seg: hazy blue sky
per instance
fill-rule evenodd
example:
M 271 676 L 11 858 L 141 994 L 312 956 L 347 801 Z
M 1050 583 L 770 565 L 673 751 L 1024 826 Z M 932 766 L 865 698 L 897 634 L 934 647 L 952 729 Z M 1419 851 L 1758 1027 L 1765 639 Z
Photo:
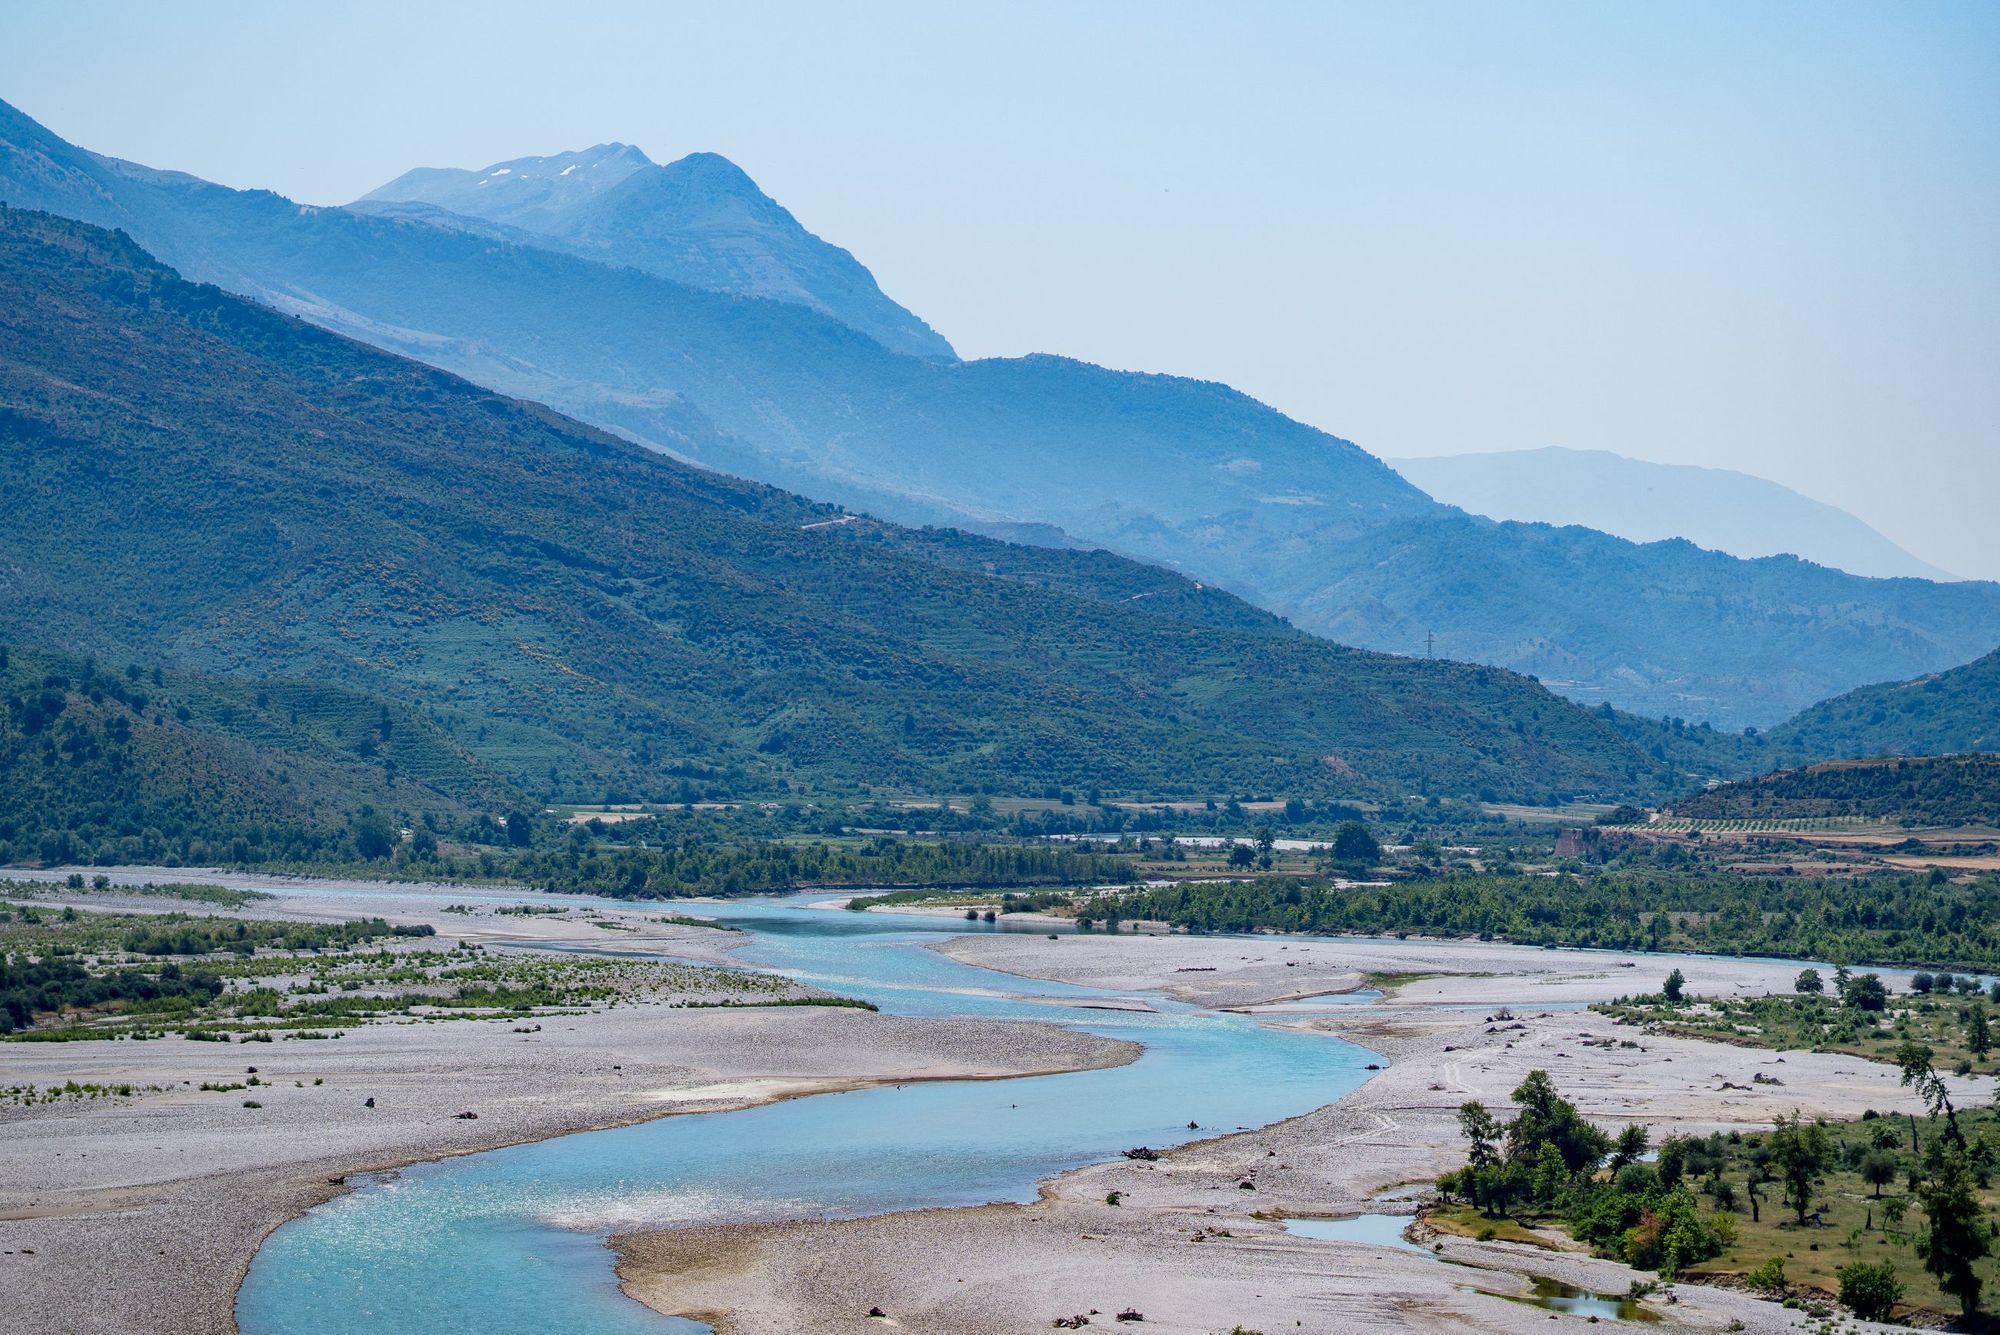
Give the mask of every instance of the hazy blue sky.
M 1099 4 L 592 5 L 15 3 L 0 12 L 0 95 L 88 148 L 316 202 L 343 202 L 414 165 L 465 165 L 624 139 L 663 161 L 700 148 L 728 154 L 812 229 L 855 251 L 889 291 L 974 356 L 1042 350 L 1225 381 L 1385 456 L 1559 445 L 1754 471 L 1853 510 L 1923 557 L 1966 574 L 2000 575 L 2000 4 Z

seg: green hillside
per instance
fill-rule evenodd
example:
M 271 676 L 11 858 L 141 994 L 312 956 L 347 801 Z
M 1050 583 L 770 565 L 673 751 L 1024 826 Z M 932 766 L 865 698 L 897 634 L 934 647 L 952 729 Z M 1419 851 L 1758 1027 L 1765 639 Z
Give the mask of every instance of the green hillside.
M 619 211 L 567 240 L 407 202 L 386 214 L 306 207 L 267 191 L 242 191 L 89 153 L 0 102 L 0 199 L 123 229 L 192 276 L 715 468 L 909 524 L 936 523 L 1040 541 L 1101 545 L 1233 590 L 1311 631 L 1382 651 L 1449 656 L 1533 674 L 1570 699 L 1727 726 L 1771 726 L 1817 700 L 1864 683 L 1936 671 L 2000 643 L 2000 584 L 1864 579 L 1785 557 L 1746 562 L 1680 542 L 1636 544 L 1583 529 L 1495 523 L 1437 504 L 1369 453 L 1215 382 L 1124 372 L 1045 355 L 965 361 L 899 354 L 856 328 L 884 328 L 840 300 L 855 328 L 804 304 L 721 291 L 703 252 L 701 199 L 651 190 L 666 177 L 640 172 L 598 201 Z M 739 195 L 756 188 L 729 168 Z
M 351 856 L 360 821 L 385 829 L 390 815 L 470 827 L 482 812 L 520 801 L 518 794 L 420 713 L 337 686 L 302 682 L 209 680 L 132 664 L 117 670 L 89 660 L 16 649 L 0 651 L 0 862 L 93 860 L 130 862 L 309 861 Z
M 1865 817 L 1925 826 L 2000 826 L 2000 755 L 1949 756 L 1828 762 L 1731 783 L 1675 801 L 1666 808 L 1669 815 L 1694 819 L 1744 820 Z
M 1768 734 L 1771 745 L 1797 763 L 1808 760 L 1889 755 L 1931 755 L 2000 751 L 2000 649 L 1959 667 L 1911 680 L 1866 686 L 1811 706 Z
M 1025 549 L 953 532 L 901 530 L 679 464 L 558 416 L 179 278 L 119 235 L 41 214 L 0 211 L 0 447 L 6 454 L 0 629 L 13 643 L 71 646 L 110 662 L 162 660 L 210 678 L 330 682 L 417 710 L 468 755 L 537 795 L 672 797 L 690 777 L 727 792 L 852 790 L 864 784 L 928 791 L 1363 794 L 1434 791 L 1529 798 L 1561 793 L 1638 794 L 1681 784 L 1612 728 L 1505 670 L 1370 655 L 1309 637 L 1225 594 L 1106 554 Z

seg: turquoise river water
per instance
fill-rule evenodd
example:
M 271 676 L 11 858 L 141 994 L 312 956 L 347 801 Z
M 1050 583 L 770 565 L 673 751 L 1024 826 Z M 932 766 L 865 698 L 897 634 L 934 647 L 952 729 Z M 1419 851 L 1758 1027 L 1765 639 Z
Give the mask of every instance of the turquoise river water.
M 709 1223 L 872 1214 L 907 1208 L 1033 1200 L 1039 1180 L 1141 1143 L 1160 1146 L 1291 1117 L 1339 1098 L 1360 1084 L 1373 1054 L 1329 1036 L 1291 1030 L 1142 993 L 1153 1013 L 1093 1008 L 1118 994 L 979 970 L 924 947 L 977 926 L 959 919 L 808 909 L 810 895 L 702 907 L 751 936 L 736 956 L 748 967 L 775 969 L 901 1015 L 1055 1022 L 1144 1044 L 1143 1056 L 1120 1068 L 1000 1081 L 932 1082 L 791 1100 L 736 1112 L 678 1116 L 433 1162 L 378 1176 L 276 1231 L 257 1255 L 237 1301 L 238 1322 L 246 1335 L 292 1332 L 575 1332 L 579 1335 L 687 1335 L 707 1327 L 657 1315 L 619 1292 L 605 1240 L 611 1233 Z

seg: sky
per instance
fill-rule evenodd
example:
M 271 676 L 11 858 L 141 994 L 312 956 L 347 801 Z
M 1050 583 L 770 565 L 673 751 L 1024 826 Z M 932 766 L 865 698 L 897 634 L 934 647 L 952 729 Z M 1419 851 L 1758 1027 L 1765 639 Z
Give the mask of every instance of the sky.
M 858 254 L 886 289 L 974 357 L 1052 351 L 1120 367 L 1219 379 L 1386 458 L 1557 445 L 1753 472 L 1854 512 L 1921 557 L 1964 575 L 2000 578 L 2000 4 L 1908 3 L 1248 3 L 767 4 L 141 3 L 11 0 L 0 12 L 0 96 L 86 148 L 315 203 L 344 203 L 415 165 L 467 166 L 621 140 L 664 162 L 697 149 L 728 155 L 811 229 Z

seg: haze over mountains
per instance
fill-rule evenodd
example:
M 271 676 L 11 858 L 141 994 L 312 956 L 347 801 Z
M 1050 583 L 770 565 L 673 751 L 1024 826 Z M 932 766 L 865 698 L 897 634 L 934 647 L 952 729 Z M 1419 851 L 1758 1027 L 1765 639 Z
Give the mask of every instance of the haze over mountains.
M 1586 529 L 1490 521 L 1438 503 L 1361 448 L 1286 418 L 1227 387 L 1173 377 L 1120 373 L 1052 356 L 962 362 L 895 352 L 866 327 L 882 308 L 852 309 L 818 278 L 826 253 L 786 215 L 773 223 L 746 177 L 704 156 L 654 168 L 617 146 L 523 166 L 524 195 L 498 196 L 478 173 L 410 173 L 360 210 L 302 208 L 268 192 L 238 191 L 89 154 L 0 105 L 0 198 L 124 229 L 185 271 L 341 331 L 557 408 L 700 464 L 908 523 L 944 523 L 1056 545 L 1101 545 L 1223 585 L 1319 633 L 1362 646 L 1490 663 L 1534 673 L 1575 699 L 1732 726 L 1777 723 L 1803 706 L 1863 682 L 1912 677 L 1964 662 L 2000 644 L 2000 585 L 1867 580 L 1784 557 L 1745 562 L 1683 542 L 1636 544 Z M 759 267 L 742 268 L 703 218 L 754 219 Z M 582 177 L 586 158 L 626 175 L 606 189 L 540 188 Z M 463 214 L 465 193 L 525 204 Z
M 169 661 L 177 675 L 236 686 L 176 686 L 221 740 L 184 739 L 165 754 L 245 755 L 254 772 L 226 782 L 262 792 L 287 751 L 313 752 L 312 778 L 332 782 L 337 764 L 413 756 L 372 783 L 434 782 L 446 798 L 485 786 L 600 801 L 608 791 L 670 796 L 684 778 L 752 793 L 887 784 L 900 791 L 1340 794 L 1634 792 L 1676 788 L 1680 779 L 1609 725 L 1515 673 L 1355 651 L 1303 633 L 1221 591 L 1106 553 L 1053 550 L 861 520 L 768 487 L 718 476 L 171 273 L 118 234 L 32 211 L 0 209 L 0 432 L 8 522 L 0 534 L 0 632 L 15 645 L 95 654 L 102 663 Z M 100 744 L 88 719 L 62 734 L 81 757 Z M 341 700 L 301 703 L 299 683 L 322 683 Z M 335 756 L 316 755 L 331 732 L 347 743 Z M 346 720 L 315 730 L 315 710 Z
M 460 218 L 480 219 L 515 230 L 496 234 L 553 245 L 576 255 L 634 267 L 693 287 L 791 302 L 813 309 L 872 337 L 888 349 L 921 357 L 956 360 L 951 345 L 920 319 L 882 294 L 870 273 L 851 254 L 812 235 L 729 160 L 713 153 L 694 153 L 662 167 L 628 144 L 608 144 L 577 152 L 494 164 L 480 171 L 420 167 L 363 196 L 350 208 L 455 225 Z
M 1730 470 L 1645 462 L 1604 451 L 1551 448 L 1394 459 L 1390 465 L 1436 499 L 1494 519 L 1584 526 L 1642 543 L 1685 538 L 1704 548 L 1748 558 L 1792 554 L 1815 563 L 1867 577 L 1948 580 L 1956 578 L 1910 554 L 1854 515 L 1762 478 Z

